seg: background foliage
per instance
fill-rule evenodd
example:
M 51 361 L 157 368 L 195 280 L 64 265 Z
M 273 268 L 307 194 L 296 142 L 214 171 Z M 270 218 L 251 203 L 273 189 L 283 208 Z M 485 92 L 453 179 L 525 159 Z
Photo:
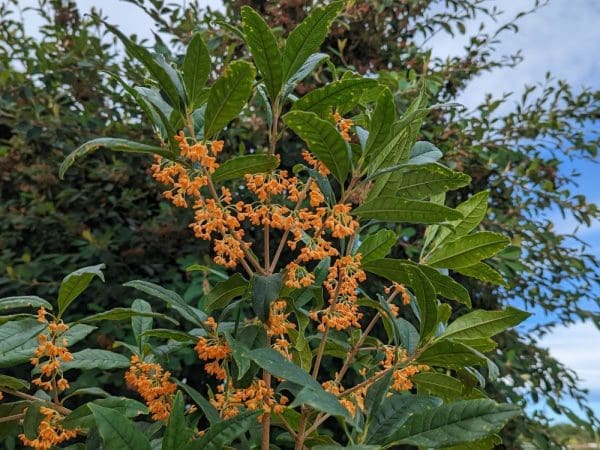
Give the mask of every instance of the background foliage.
M 194 299 L 211 280 L 185 273 L 186 265 L 206 262 L 206 248 L 190 238 L 186 219 L 160 201 L 149 177 L 139 177 L 140 159 L 108 154 L 87 160 L 81 170 L 69 172 L 66 182 L 58 183 L 57 168 L 65 155 L 81 142 L 103 135 L 142 139 L 151 133 L 139 125 L 138 113 L 102 69 L 118 72 L 134 82 L 143 82 L 143 71 L 122 62 L 118 48 L 72 5 L 57 1 L 42 2 L 45 22 L 40 40 L 26 35 L 13 3 L 5 1 L 1 8 L 0 66 L 8 69 L 1 72 L 0 125 L 0 296 L 19 292 L 43 295 L 58 288 L 51 281 L 60 279 L 68 270 L 102 261 L 108 265 L 109 296 L 92 296 L 99 311 L 118 304 L 123 297 L 121 282 L 142 277 L 185 293 Z M 589 301 L 599 284 L 598 258 L 568 244 L 567 238 L 556 233 L 542 212 L 557 208 L 570 211 L 579 222 L 588 223 L 599 216 L 598 209 L 572 190 L 572 176 L 560 167 L 565 158 L 596 158 L 599 138 L 584 131 L 598 121 L 600 93 L 579 89 L 549 78 L 538 87 L 524 89 L 516 107 L 507 113 L 498 113 L 498 108 L 510 99 L 488 97 L 473 111 L 446 108 L 429 117 L 421 136 L 442 148 L 448 165 L 474 176 L 471 186 L 457 192 L 451 202 L 457 204 L 469 194 L 492 186 L 486 228 L 511 235 L 513 244 L 498 267 L 510 281 L 510 289 L 493 289 L 486 285 L 472 284 L 470 291 L 475 307 L 495 309 L 510 302 L 551 311 L 559 324 L 594 317 Z M 426 74 L 432 103 L 453 101 L 477 74 L 519 62 L 519 55 L 500 59 L 493 51 L 497 39 L 517 25 L 512 23 L 474 33 L 464 57 L 433 61 L 426 46 L 418 45 L 434 33 L 463 33 L 468 19 L 498 14 L 488 2 L 474 0 L 389 2 L 360 0 L 336 24 L 324 47 L 338 55 L 331 63 L 366 73 L 378 71 L 392 90 L 399 113 L 417 93 L 409 89 L 410 82 Z M 509 399 L 522 405 L 541 398 L 556 411 L 583 425 L 560 401 L 566 394 L 575 397 L 588 414 L 584 421 L 594 421 L 574 373 L 536 346 L 536 332 L 529 335 L 512 331 L 498 338 L 502 350 L 495 355 L 503 376 L 487 388 L 497 400 Z M 202 30 L 213 54 L 223 55 L 217 66 L 244 51 L 234 29 L 219 25 L 220 13 L 203 14 L 193 1 L 184 11 L 158 1 L 130 0 L 156 21 L 161 33 L 150 46 L 170 59 L 180 62 L 182 49 L 194 30 Z M 262 12 L 269 22 L 287 33 L 305 16 L 304 2 L 292 1 L 226 1 L 228 20 L 237 20 L 241 4 L 250 4 Z M 544 414 L 529 407 L 529 418 L 515 420 L 504 433 L 505 445 L 510 448 L 530 439 L 541 448 L 554 447 Z M 252 113 L 244 119 L 252 133 L 230 126 L 227 138 L 246 148 L 265 144 L 264 118 Z M 405 254 L 411 256 L 417 229 L 403 228 Z M 107 330 L 106 347 L 120 330 Z M 313 83 L 308 81 L 299 90 L 310 91 Z M 541 334 L 554 324 L 535 330 Z M 315 82 L 328 74 L 317 73 Z

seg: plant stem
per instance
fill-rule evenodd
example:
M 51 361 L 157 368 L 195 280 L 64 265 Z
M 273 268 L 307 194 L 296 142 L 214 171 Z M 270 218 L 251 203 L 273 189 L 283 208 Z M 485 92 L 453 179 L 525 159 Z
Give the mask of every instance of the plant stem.
M 270 413 L 264 412 L 262 419 L 262 427 L 261 446 L 261 450 L 269 450 L 270 442 Z M 263 380 L 265 383 L 267 391 L 271 386 L 271 375 L 267 371 L 263 369 Z
M 19 420 L 25 417 L 25 413 L 22 413 L 13 415 L 10 416 L 0 417 L 0 423 L 3 423 L 15 421 Z
M 30 401 L 43 401 L 43 399 L 5 387 L 0 387 L 0 391 L 10 395 Z M 64 415 L 69 415 L 72 411 L 57 403 L 51 402 L 51 406 L 59 412 Z

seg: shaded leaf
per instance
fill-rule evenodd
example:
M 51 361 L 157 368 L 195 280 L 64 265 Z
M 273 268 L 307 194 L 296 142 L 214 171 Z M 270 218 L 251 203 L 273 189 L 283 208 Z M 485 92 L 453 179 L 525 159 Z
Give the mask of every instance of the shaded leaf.
M 126 417 L 118 411 L 104 407 L 93 403 L 87 405 L 94 417 L 106 450 L 124 450 L 129 449 L 150 450 L 150 443 L 145 434 L 138 430 L 134 424 Z
M 265 154 L 256 154 L 252 155 L 245 155 L 236 157 L 229 159 L 219 166 L 212 175 L 213 182 L 221 182 L 239 178 L 243 178 L 246 174 L 265 173 L 270 172 L 278 166 L 279 162 L 277 157 Z
M 351 213 L 364 219 L 372 219 L 390 222 L 413 223 L 420 223 L 427 224 L 438 223 L 456 219 L 461 217 L 460 213 L 448 207 L 428 202 L 408 200 L 390 196 L 381 196 L 369 201 L 354 209 Z
M 183 72 L 183 78 L 188 94 L 188 101 L 190 109 L 194 109 L 201 105 L 200 99 L 202 92 L 208 78 L 211 68 L 211 63 L 209 51 L 204 42 L 200 33 L 196 33 L 189 42 L 184 59 L 182 68 Z
M 101 270 L 105 268 L 105 264 L 101 264 L 82 268 L 75 271 L 66 276 L 61 283 L 58 296 L 58 317 L 60 317 L 68 306 L 87 288 L 94 277 L 97 276 L 104 282 L 104 276 Z

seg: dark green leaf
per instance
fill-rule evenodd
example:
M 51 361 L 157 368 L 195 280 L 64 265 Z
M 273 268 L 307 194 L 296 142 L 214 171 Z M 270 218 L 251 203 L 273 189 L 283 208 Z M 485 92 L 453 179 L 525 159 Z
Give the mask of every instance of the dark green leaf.
M 406 165 L 393 173 L 388 182 L 386 188 L 402 197 L 418 200 L 438 194 L 450 190 L 454 190 L 469 184 L 471 180 L 469 176 L 459 172 L 454 171 L 439 164 L 432 163 L 420 165 Z
M 265 154 L 254 154 L 235 157 L 227 160 L 216 169 L 212 176 L 213 182 L 221 182 L 244 177 L 245 174 L 266 173 L 270 172 L 277 167 L 279 163 L 277 157 Z
M 487 232 L 479 232 L 464 236 L 447 243 L 443 246 L 439 248 L 429 256 L 427 263 L 433 267 L 446 268 L 460 268 L 472 266 L 481 260 L 489 258 L 493 256 L 508 245 L 511 241 L 505 236 L 497 233 Z
M 459 204 L 456 209 L 464 215 L 458 221 L 450 223 L 451 227 L 447 227 L 440 230 L 435 240 L 435 245 L 439 246 L 446 241 L 455 239 L 462 236 L 466 235 L 478 226 L 485 216 L 487 209 L 489 191 L 483 191 L 474 195 L 467 200 Z
M 137 317 L 150 319 L 154 318 L 158 318 L 166 320 L 176 325 L 180 324 L 176 320 L 166 315 L 149 311 L 137 311 L 133 305 L 131 309 L 122 307 L 112 309 L 86 317 L 78 321 L 77 323 L 88 323 L 102 321 L 106 320 L 111 321 L 127 320 L 128 319 Z
M 275 100 L 281 90 L 283 78 L 282 59 L 275 37 L 273 33 L 263 18 L 250 7 L 244 6 L 241 11 L 243 29 L 246 42 L 249 48 L 259 72 L 262 77 L 268 92 L 272 100 Z
M 153 320 L 151 316 L 131 316 L 131 322 L 132 330 L 140 352 L 143 353 L 144 346 L 148 340 L 148 338 L 144 336 L 144 332 L 152 329 L 153 325 Z M 143 314 L 151 313 L 152 309 L 150 304 L 144 300 L 140 299 L 136 299 L 132 304 L 132 310 L 139 313 L 145 313 Z
M 45 300 L 39 297 L 35 296 L 15 296 L 11 297 L 7 297 L 0 299 L 0 312 L 7 311 L 11 309 L 31 307 L 35 308 L 42 307 L 48 310 L 52 310 L 53 309 L 51 304 Z
M 86 267 L 76 270 L 65 277 L 60 285 L 58 297 L 58 317 L 60 317 L 68 306 L 87 288 L 94 277 L 97 276 L 104 282 L 104 276 L 101 270 L 105 268 L 104 264 Z
M 429 202 L 408 200 L 390 196 L 380 196 L 363 204 L 352 211 L 352 214 L 360 217 L 364 219 L 374 219 L 389 222 L 414 223 L 430 224 L 435 223 L 439 223 L 457 219 L 461 217 L 460 213 L 450 208 Z
M 252 287 L 252 305 L 255 313 L 262 322 L 266 323 L 269 317 L 270 307 L 271 303 L 279 298 L 281 290 L 283 278 L 283 273 L 278 273 L 276 274 L 264 276 L 260 275 L 254 275 L 251 281 Z
M 256 417 L 260 414 L 260 411 L 244 411 L 231 419 L 219 422 L 212 425 L 203 437 L 187 445 L 183 450 L 221 450 L 226 446 L 230 445 L 233 441 L 241 436 L 251 427 L 252 423 L 256 421 Z
M 454 300 L 463 304 L 470 308 L 471 306 L 471 301 L 469 293 L 467 289 L 447 275 L 443 275 L 436 269 L 423 265 L 417 266 L 420 268 L 431 282 L 436 290 L 436 294 L 445 298 Z
M 7 387 L 16 390 L 29 389 L 29 382 L 11 376 L 0 374 L 0 387 Z
M 246 103 L 251 93 L 255 77 L 255 69 L 251 64 L 245 61 L 238 60 L 233 62 L 224 70 L 222 74 L 212 87 L 209 94 L 205 115 L 204 136 L 208 140 L 218 133 L 232 120 L 236 118 Z
M 209 75 L 211 68 L 211 63 L 209 51 L 204 42 L 200 33 L 196 33 L 190 41 L 188 45 L 182 68 L 183 70 L 183 78 L 188 94 L 188 101 L 191 110 L 197 108 L 201 104 L 200 100 L 201 94 Z
M 369 132 L 368 138 L 365 147 L 364 154 L 367 155 L 378 150 L 384 146 L 388 139 L 392 125 L 395 120 L 396 111 L 394 99 L 390 90 L 386 87 L 382 91 L 377 99 L 376 106 L 370 121 Z
M 233 299 L 244 295 L 248 287 L 248 282 L 241 274 L 237 273 L 228 279 L 220 282 L 215 285 L 208 294 L 205 300 L 205 307 L 209 310 L 220 309 L 226 307 L 231 301 Z
M 371 261 L 383 258 L 388 255 L 398 238 L 394 231 L 383 229 L 374 234 L 368 235 L 356 251 L 362 255 L 361 261 L 362 265 Z
M 284 116 L 285 123 L 303 140 L 305 141 L 309 149 L 331 172 L 338 181 L 343 184 L 350 170 L 350 162 L 347 143 L 332 123 L 328 121 L 320 119 L 315 113 L 300 111 L 292 111 Z
M 193 430 L 187 427 L 185 413 L 185 405 L 182 393 L 178 391 L 173 402 L 164 434 L 162 442 L 162 450 L 181 450 L 191 439 L 193 434 Z
M 463 383 L 459 380 L 443 373 L 433 372 L 422 372 L 413 376 L 412 381 L 417 387 L 418 394 L 431 395 L 436 396 L 441 398 L 445 401 L 455 400 L 463 395 L 464 387 Z
M 517 325 L 528 318 L 531 314 L 509 306 L 505 311 L 497 311 L 475 310 L 458 318 L 448 326 L 440 338 L 449 338 L 458 340 L 469 339 L 478 339 L 491 337 L 507 329 Z
M 474 365 L 480 365 L 484 362 L 483 358 L 474 353 L 470 348 L 458 342 L 446 341 L 442 341 L 434 344 L 423 352 L 418 359 L 419 363 L 426 364 L 431 366 L 451 368 L 457 368 Z
M 501 273 L 500 273 L 488 265 L 482 262 L 467 267 L 455 268 L 453 270 L 463 275 L 483 281 L 489 283 L 500 285 L 508 286 Z
M 124 368 L 129 367 L 130 363 L 129 358 L 117 353 L 105 350 L 95 349 L 86 349 L 73 353 L 73 360 L 71 361 L 62 363 L 61 367 L 64 372 L 72 369 L 89 370 L 95 369 L 106 370 Z
M 376 80 L 367 78 L 348 78 L 330 83 L 320 88 L 312 90 L 294 103 L 292 110 L 297 110 L 309 112 L 313 112 L 321 116 L 324 113 L 341 104 L 345 104 L 355 105 L 358 101 L 365 90 L 377 85 Z
M 205 398 L 196 390 L 187 384 L 182 382 L 178 380 L 175 380 L 178 385 L 186 392 L 199 407 L 207 418 L 211 425 L 213 425 L 221 421 L 219 414 L 215 407 Z
M 126 417 L 118 411 L 104 407 L 93 403 L 87 405 L 94 417 L 106 450 L 128 450 L 132 449 L 147 450 L 151 449 L 150 443 L 145 434 L 138 430 L 134 424 Z

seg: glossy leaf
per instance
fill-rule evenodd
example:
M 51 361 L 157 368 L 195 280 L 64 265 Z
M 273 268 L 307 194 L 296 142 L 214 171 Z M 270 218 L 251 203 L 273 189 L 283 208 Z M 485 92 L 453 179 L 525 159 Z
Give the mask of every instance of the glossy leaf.
M 204 42 L 200 33 L 196 33 L 189 42 L 184 59 L 182 68 L 183 72 L 183 78 L 187 91 L 190 110 L 197 108 L 200 104 L 201 94 L 209 75 L 211 68 L 211 63 L 209 51 Z
M 390 196 L 380 196 L 363 204 L 352 211 L 352 214 L 360 217 L 364 219 L 373 219 L 387 222 L 416 223 L 428 224 L 444 222 L 460 218 L 461 214 L 455 210 L 441 205 L 434 204 L 429 202 L 408 200 Z
M 241 12 L 243 30 L 246 42 L 252 55 L 257 68 L 264 82 L 270 97 L 273 101 L 278 95 L 282 86 L 283 78 L 282 57 L 275 38 L 271 29 L 262 17 L 253 9 L 247 6 L 243 6 Z
M 331 172 L 338 181 L 343 184 L 350 170 L 350 163 L 347 144 L 333 124 L 328 121 L 320 119 L 315 113 L 300 111 L 292 111 L 284 116 L 285 123 L 303 140 L 305 141 L 309 149 Z
M 216 423 L 211 426 L 203 437 L 194 441 L 186 446 L 183 450 L 220 450 L 229 445 L 236 439 L 244 434 L 256 420 L 256 418 L 260 413 L 260 411 L 245 411 L 240 413 L 233 418 Z
M 507 421 L 519 415 L 521 411 L 513 405 L 499 404 L 486 399 L 460 401 L 455 403 L 443 405 L 420 412 L 410 417 L 399 429 L 395 428 L 386 443 L 394 443 L 436 448 L 445 446 L 454 445 L 483 438 L 497 432 L 505 425 Z
M 162 450 L 181 450 L 190 441 L 194 433 L 192 429 L 187 427 L 185 412 L 185 405 L 183 396 L 180 390 L 178 391 L 173 402 L 165 430 L 162 442 Z
M 153 319 L 151 316 L 131 316 L 131 325 L 134 337 L 138 345 L 138 349 L 143 353 L 143 349 L 148 340 L 148 337 L 144 335 L 145 332 L 151 330 L 153 326 Z M 140 299 L 136 299 L 132 304 L 132 308 L 131 309 L 137 313 L 147 314 L 153 312 L 150 304 L 144 300 Z
M 393 173 L 386 188 L 402 197 L 418 200 L 438 194 L 450 190 L 454 190 L 469 184 L 471 179 L 468 175 L 458 172 L 452 170 L 439 164 L 434 164 L 412 165 L 409 164 Z
M 419 363 L 426 364 L 431 366 L 451 368 L 457 368 L 474 365 L 481 365 L 485 360 L 476 354 L 467 346 L 458 342 L 446 341 L 440 341 L 425 350 L 418 358 Z
M 248 100 L 251 93 L 255 77 L 255 69 L 251 64 L 245 61 L 238 60 L 231 63 L 223 72 L 212 87 L 209 93 L 205 115 L 204 132 L 204 137 L 210 139 L 217 134 L 232 120 L 236 118 Z
M 65 310 L 89 285 L 93 279 L 96 276 L 104 282 L 104 276 L 102 272 L 104 268 L 104 264 L 86 267 L 76 270 L 65 277 L 60 285 L 58 297 L 58 317 L 60 317 Z
M 417 265 L 424 273 L 433 285 L 437 295 L 445 298 L 454 300 L 465 305 L 470 308 L 471 306 L 471 301 L 469 293 L 467 289 L 459 283 L 454 280 L 449 276 L 441 274 L 438 270 L 424 265 Z
M 122 450 L 129 449 L 150 450 L 151 446 L 149 441 L 145 434 L 138 430 L 134 424 L 129 419 L 119 412 L 93 403 L 87 404 L 94 417 L 106 450 Z
M 408 163 L 415 165 L 433 163 L 437 161 L 442 158 L 443 154 L 439 149 L 429 142 L 424 141 L 420 141 L 415 143 L 411 149 L 409 156 Z
M 130 363 L 129 358 L 117 353 L 105 350 L 95 349 L 86 349 L 73 353 L 73 360 L 61 364 L 62 371 L 67 371 L 72 369 L 89 370 L 95 369 L 106 370 L 125 368 L 129 367 Z
M 422 372 L 413 376 L 412 381 L 416 385 L 418 394 L 431 395 L 442 398 L 445 401 L 455 400 L 461 397 L 465 388 L 462 382 L 455 378 L 445 374 L 437 372 Z
M 394 98 L 390 90 L 386 86 L 379 95 L 370 122 L 368 139 L 366 141 L 364 153 L 366 155 L 383 147 L 387 141 L 390 134 L 391 127 L 395 120 L 396 111 Z
M 357 103 L 364 91 L 377 85 L 376 80 L 367 78 L 348 78 L 330 83 L 322 87 L 313 90 L 296 101 L 291 109 L 308 112 L 313 112 L 321 116 L 322 114 L 343 103 L 352 105 Z
M 278 159 L 274 156 L 263 154 L 256 154 L 254 155 L 245 155 L 232 158 L 227 160 L 216 169 L 212 176 L 213 182 L 221 182 L 239 178 L 243 178 L 246 174 L 267 173 L 275 169 L 279 163 Z
M 398 238 L 398 237 L 393 231 L 385 229 L 381 229 L 377 233 L 368 235 L 358 248 L 357 253 L 362 254 L 361 263 L 364 264 L 374 260 L 381 259 L 388 255 Z
M 517 325 L 528 318 L 531 314 L 512 307 L 508 307 L 503 311 L 497 311 L 475 310 L 469 313 L 459 317 L 446 328 L 440 338 L 451 338 L 456 340 L 488 338 Z
M 29 389 L 29 382 L 21 379 L 6 375 L 0 374 L 0 387 L 7 387 L 16 390 Z
M 7 297 L 0 299 L 0 313 L 13 309 L 22 308 L 36 308 L 43 307 L 46 309 L 51 311 L 53 308 L 51 304 L 45 300 L 37 296 L 14 296 L 10 297 Z
M 446 241 L 455 239 L 462 236 L 466 235 L 478 226 L 485 216 L 487 209 L 489 191 L 481 191 L 459 205 L 455 208 L 462 213 L 463 217 L 457 221 L 451 223 L 451 227 L 444 228 L 440 230 L 435 240 L 436 246 L 440 245 Z
M 113 321 L 125 320 L 136 317 L 154 318 L 158 318 L 166 320 L 176 325 L 180 324 L 176 320 L 166 315 L 149 311 L 138 311 L 132 308 L 119 307 L 100 313 L 88 316 L 78 321 L 77 323 L 92 323 L 106 320 Z
M 497 233 L 487 232 L 479 232 L 464 236 L 450 242 L 439 248 L 429 256 L 427 263 L 433 267 L 446 268 L 452 269 L 472 266 L 482 260 L 492 257 L 504 248 L 510 243 L 509 239 L 505 236 Z
M 342 9 L 344 5 L 344 1 L 336 1 L 324 7 L 314 7 L 309 14 L 288 36 L 283 54 L 283 80 L 287 81 L 300 69 L 309 57 L 318 51 L 328 32 L 330 25 Z
M 509 286 L 504 279 L 503 275 L 485 263 L 481 262 L 468 267 L 454 268 L 453 270 L 463 275 L 485 282 L 498 285 Z

